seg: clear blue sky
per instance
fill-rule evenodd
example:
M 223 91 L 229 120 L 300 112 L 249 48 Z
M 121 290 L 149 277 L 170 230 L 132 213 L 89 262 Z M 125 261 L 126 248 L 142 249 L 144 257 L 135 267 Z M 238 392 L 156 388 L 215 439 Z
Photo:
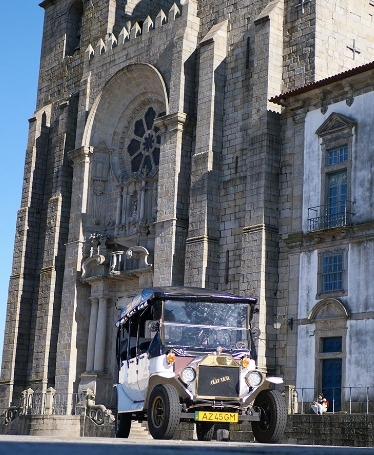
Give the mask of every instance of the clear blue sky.
M 0 272 L 0 360 L 2 356 L 9 279 L 11 272 L 14 240 L 17 212 L 20 206 L 23 172 L 28 133 L 28 119 L 32 117 L 35 109 L 44 11 L 38 4 L 42 1 L 28 0 L 11 0 L 2 2 L 0 11 L 1 23 L 0 31 L 1 53 L 0 85 L 1 89 L 0 127 L 2 167 L 0 182 L 0 205 L 2 216 L 0 224 L 1 253 Z

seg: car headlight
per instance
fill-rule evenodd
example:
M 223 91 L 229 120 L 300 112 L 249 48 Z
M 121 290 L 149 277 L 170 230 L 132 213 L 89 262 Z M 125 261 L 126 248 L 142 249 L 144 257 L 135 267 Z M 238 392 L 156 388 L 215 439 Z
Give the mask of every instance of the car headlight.
M 196 373 L 193 367 L 186 367 L 181 371 L 180 376 L 181 380 L 185 383 L 190 383 L 194 381 L 196 377 Z
M 251 371 L 247 373 L 245 377 L 246 385 L 247 383 L 248 387 L 258 387 L 263 381 L 263 375 L 258 371 Z

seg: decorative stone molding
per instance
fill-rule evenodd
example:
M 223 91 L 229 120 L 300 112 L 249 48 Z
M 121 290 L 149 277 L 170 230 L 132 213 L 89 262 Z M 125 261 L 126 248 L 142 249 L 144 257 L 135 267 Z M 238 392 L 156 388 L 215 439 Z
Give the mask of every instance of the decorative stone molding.
M 90 235 L 91 244 L 92 244 L 90 251 L 90 257 L 83 262 L 82 267 L 82 271 L 81 280 L 83 281 L 91 277 L 93 269 L 96 265 L 103 265 L 106 261 L 106 256 L 100 253 L 100 245 L 102 241 L 105 236 L 100 233 L 94 233 Z
M 350 130 L 357 125 L 356 123 L 344 115 L 333 112 L 317 130 L 316 129 L 316 134 L 321 137 L 328 135 L 333 134 L 340 132 L 344 130 Z
M 166 115 L 155 119 L 154 125 L 162 130 L 162 132 L 170 132 L 176 130 L 183 131 L 185 125 L 187 120 L 187 114 L 182 112 L 177 112 L 175 113 Z
M 11 422 L 17 417 L 21 415 L 25 415 L 29 414 L 32 408 L 32 403 L 34 391 L 30 388 L 29 388 L 22 391 L 19 406 L 12 406 L 6 409 L 4 414 L 4 418 L 5 424 L 9 424 Z
M 148 262 L 149 252 L 145 247 L 141 246 L 134 246 L 130 248 L 129 248 L 126 253 L 126 257 L 130 259 L 131 258 L 133 257 L 134 253 L 138 253 L 140 257 L 141 261 L 139 265 L 141 265 L 140 269 L 141 268 L 146 267 L 152 267 L 153 264 L 149 263 Z
M 322 300 L 315 305 L 311 311 L 308 316 L 308 321 L 314 322 L 318 319 L 334 319 L 343 318 L 347 319 L 351 317 L 351 312 L 347 305 L 337 299 L 333 298 L 327 298 Z
M 71 151 L 68 154 L 68 158 L 73 161 L 78 161 L 78 159 L 83 160 L 89 157 L 93 152 L 93 147 L 87 146 L 83 146 Z
M 83 400 L 85 407 L 85 415 L 91 419 L 95 423 L 98 425 L 104 425 L 106 417 L 109 421 L 113 422 L 116 418 L 112 415 L 112 411 L 108 409 L 103 405 L 97 404 L 95 402 L 95 395 L 91 389 L 89 387 L 83 391 L 85 395 L 84 396 Z
M 117 43 L 117 39 L 114 34 L 110 34 L 110 38 L 106 40 L 108 45 L 106 47 L 104 40 L 100 37 L 95 50 L 94 49 L 91 43 L 90 43 L 85 52 L 86 58 L 86 63 L 90 63 L 93 58 L 102 55 L 108 54 L 110 50 L 113 50 L 131 40 L 135 40 L 140 37 L 145 37 L 152 34 L 155 29 L 164 28 L 173 28 L 175 23 L 178 18 L 182 17 L 182 10 L 174 3 L 169 10 L 167 16 L 161 8 L 154 22 L 148 15 L 145 21 L 141 24 L 137 22 L 131 23 L 131 21 L 128 22 L 127 26 L 122 29 L 118 36 L 118 46 Z M 47 4 L 49 2 L 45 1 L 41 5 Z
M 111 254 L 111 263 L 110 268 L 109 275 L 134 275 L 138 276 L 142 274 L 147 273 L 153 269 L 153 264 L 149 262 L 150 253 L 145 247 L 141 246 L 132 246 L 125 251 L 113 251 Z M 137 259 L 138 261 L 137 267 L 134 269 L 128 269 L 126 266 L 126 259 Z

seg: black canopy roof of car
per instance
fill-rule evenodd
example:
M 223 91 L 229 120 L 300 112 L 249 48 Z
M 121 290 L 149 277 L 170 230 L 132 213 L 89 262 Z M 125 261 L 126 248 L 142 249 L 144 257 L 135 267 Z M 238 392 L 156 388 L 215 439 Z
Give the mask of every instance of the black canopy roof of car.
M 257 302 L 257 298 L 234 295 L 229 293 L 206 288 L 186 287 L 155 287 L 153 288 L 146 288 L 142 290 L 140 294 L 136 295 L 126 307 L 121 310 L 120 316 L 116 324 L 117 327 L 121 326 L 127 322 L 133 315 L 147 307 L 152 300 L 161 299 L 182 300 L 186 300 L 199 302 L 204 301 L 235 303 L 246 303 L 254 306 Z

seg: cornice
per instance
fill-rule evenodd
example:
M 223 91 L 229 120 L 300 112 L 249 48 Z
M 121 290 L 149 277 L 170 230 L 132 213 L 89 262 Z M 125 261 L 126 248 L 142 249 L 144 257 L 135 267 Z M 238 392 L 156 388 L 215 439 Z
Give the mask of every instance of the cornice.
M 364 241 L 374 241 L 374 221 L 365 223 L 357 224 L 346 226 L 341 226 L 328 229 L 315 231 L 304 233 L 302 231 L 290 233 L 287 237 L 282 239 L 287 249 L 293 249 L 298 248 L 301 252 L 314 250 L 318 247 L 327 247 L 335 245 L 337 243 L 343 244 L 352 243 L 358 243 Z

